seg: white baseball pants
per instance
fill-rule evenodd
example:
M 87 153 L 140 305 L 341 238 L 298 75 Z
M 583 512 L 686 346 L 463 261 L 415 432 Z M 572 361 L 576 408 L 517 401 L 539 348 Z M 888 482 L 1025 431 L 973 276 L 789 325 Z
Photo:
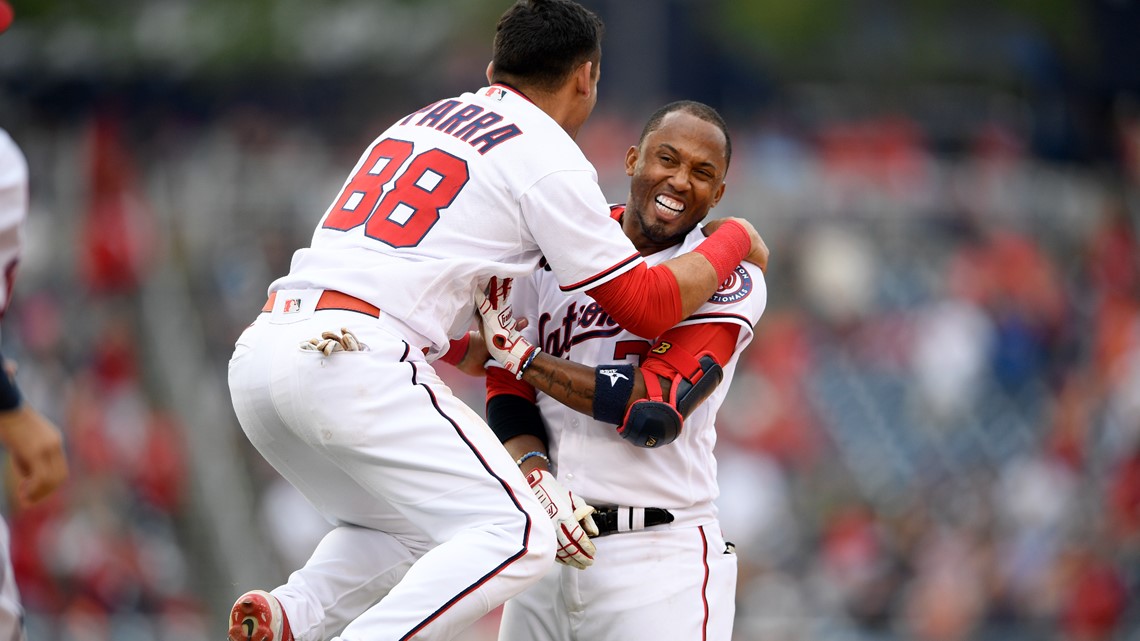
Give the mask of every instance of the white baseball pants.
M 717 523 L 672 529 L 667 527 L 595 537 L 595 563 L 584 571 L 557 564 L 539 583 L 505 603 L 498 641 L 629 641 L 633 639 L 731 641 L 735 609 L 737 562 L 736 553 L 728 553 Z
M 273 312 L 263 313 L 239 338 L 229 368 L 229 382 L 236 414 L 248 438 L 268 462 L 336 526 L 319 544 L 312 558 L 273 594 L 279 598 L 298 641 L 324 639 L 345 626 L 338 638 L 347 641 L 451 638 L 510 597 L 539 580 L 553 564 L 555 541 L 552 526 L 512 459 L 483 420 L 449 391 L 415 345 L 409 345 L 380 319 L 351 311 L 333 310 L 284 313 L 279 303 Z M 301 341 L 346 326 L 368 347 L 360 352 L 323 353 L 299 349 Z

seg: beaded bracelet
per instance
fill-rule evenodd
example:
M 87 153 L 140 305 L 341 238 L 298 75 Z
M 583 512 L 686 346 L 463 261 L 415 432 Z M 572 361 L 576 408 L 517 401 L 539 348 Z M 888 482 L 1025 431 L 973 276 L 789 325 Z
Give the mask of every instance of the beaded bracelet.
M 530 366 L 541 349 L 536 346 L 527 358 L 520 366 L 516 376 L 516 380 L 522 380 L 525 370 Z
M 545 453 L 538 451 L 530 451 L 523 455 L 518 459 L 516 460 L 516 464 L 521 467 L 522 464 L 527 460 L 534 457 L 539 457 L 546 461 L 548 468 L 551 464 L 549 457 Z

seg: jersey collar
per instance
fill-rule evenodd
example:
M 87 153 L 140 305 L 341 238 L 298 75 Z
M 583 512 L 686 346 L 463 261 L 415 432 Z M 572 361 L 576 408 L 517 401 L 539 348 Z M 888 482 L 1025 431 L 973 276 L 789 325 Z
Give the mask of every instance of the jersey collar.
M 530 103 L 534 104 L 532 100 L 528 97 L 520 90 L 507 83 L 499 81 L 499 82 L 492 83 L 491 88 L 499 88 L 514 94 L 520 97 Z

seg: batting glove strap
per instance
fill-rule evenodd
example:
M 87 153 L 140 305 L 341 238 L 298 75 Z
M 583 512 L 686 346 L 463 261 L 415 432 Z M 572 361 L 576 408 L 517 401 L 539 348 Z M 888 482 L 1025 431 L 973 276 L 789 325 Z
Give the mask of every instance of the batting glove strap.
M 529 485 L 554 525 L 558 544 L 556 559 L 559 563 L 580 569 L 584 569 L 593 564 L 596 549 L 589 537 L 598 535 L 598 529 L 592 518 L 594 508 L 577 499 L 574 495 L 563 487 L 549 472 L 539 469 L 534 469 L 526 477 Z

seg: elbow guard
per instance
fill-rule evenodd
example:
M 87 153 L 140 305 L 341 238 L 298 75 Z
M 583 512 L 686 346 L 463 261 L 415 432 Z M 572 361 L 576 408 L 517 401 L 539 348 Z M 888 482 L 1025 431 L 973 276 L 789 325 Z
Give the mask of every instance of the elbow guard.
M 683 418 L 676 408 L 668 403 L 650 399 L 640 399 L 631 405 L 626 415 L 625 421 L 617 430 L 619 435 L 638 447 L 653 448 L 672 443 L 681 432 Z
M 640 447 L 653 448 L 671 443 L 679 436 L 685 418 L 710 395 L 723 378 L 723 370 L 711 355 L 705 354 L 698 359 L 693 359 L 694 368 L 688 369 L 688 375 L 678 372 L 670 385 L 669 399 L 665 400 L 659 378 L 655 375 L 645 376 L 648 398 L 638 400 L 631 405 L 622 425 L 618 427 L 618 434 Z

